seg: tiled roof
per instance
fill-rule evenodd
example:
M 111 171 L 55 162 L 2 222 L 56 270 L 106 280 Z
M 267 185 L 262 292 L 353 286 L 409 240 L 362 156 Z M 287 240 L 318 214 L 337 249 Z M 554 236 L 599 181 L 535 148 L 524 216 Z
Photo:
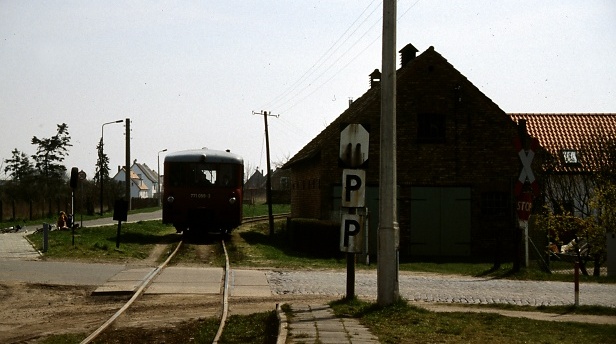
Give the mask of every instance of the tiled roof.
M 526 120 L 526 125 L 529 135 L 538 139 L 541 146 L 560 162 L 554 169 L 561 172 L 588 171 L 596 169 L 606 158 L 605 152 L 601 148 L 601 140 L 609 137 L 616 138 L 616 114 L 592 114 L 564 113 L 558 114 L 517 113 L 509 114 L 514 121 Z M 564 164 L 562 150 L 575 150 L 579 153 L 580 164 Z
M 137 163 L 135 160 L 134 165 L 135 165 L 143 172 L 144 176 L 154 183 L 157 183 L 157 172 L 154 171 L 148 166 L 144 163 Z

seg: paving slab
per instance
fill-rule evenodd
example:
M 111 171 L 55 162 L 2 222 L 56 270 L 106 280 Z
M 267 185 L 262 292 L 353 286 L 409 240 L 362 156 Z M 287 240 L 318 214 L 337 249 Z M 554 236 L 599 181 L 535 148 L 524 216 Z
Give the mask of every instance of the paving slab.
M 291 308 L 293 315 L 289 320 L 288 333 L 288 343 L 357 343 L 355 344 L 366 343 L 375 344 L 379 342 L 377 337 L 371 334 L 367 328 L 361 325 L 357 319 L 345 318 L 336 318 L 331 308 L 327 305 L 320 305 L 292 304 Z
M 99 286 L 93 291 L 92 295 L 114 295 L 133 294 L 139 287 L 147 277 L 149 275 L 156 269 L 152 268 L 137 268 L 135 269 L 129 269 L 121 271 L 107 280 L 108 281 Z
M 36 260 L 40 259 L 40 254 L 25 237 L 27 234 L 26 230 L 21 232 L 13 233 L 4 233 L 0 234 L 0 260 Z
M 273 296 L 267 280 L 266 274 L 264 271 L 254 270 L 230 270 L 230 277 L 229 290 L 231 296 L 242 297 L 266 297 Z
M 167 267 L 154 280 L 145 292 L 145 294 L 219 294 L 221 291 L 221 287 L 223 276 L 223 268 L 205 268 L 183 267 Z

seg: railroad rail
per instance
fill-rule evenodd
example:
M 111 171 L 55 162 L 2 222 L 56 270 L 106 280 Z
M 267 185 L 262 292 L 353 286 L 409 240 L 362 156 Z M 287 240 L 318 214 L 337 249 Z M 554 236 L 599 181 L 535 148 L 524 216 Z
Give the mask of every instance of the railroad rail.
M 81 344 L 86 344 L 90 343 L 94 340 L 110 326 L 141 296 L 150 285 L 154 278 L 160 274 L 166 267 L 169 262 L 174 258 L 181 247 L 184 243 L 184 240 L 181 240 L 175 249 L 164 262 L 159 265 L 149 274 L 143 280 L 137 290 L 129 300 L 114 314 L 104 323 L 81 342 Z M 222 313 L 218 330 L 213 342 L 214 344 L 218 342 L 224 330 L 228 313 L 228 298 L 230 263 L 224 239 L 219 242 L 221 242 L 225 256 L 225 262 L 223 283 L 222 304 Z M 252 223 L 267 220 L 269 216 L 258 216 L 244 219 L 243 223 Z M 277 219 L 287 216 L 289 214 L 278 214 L 273 217 Z

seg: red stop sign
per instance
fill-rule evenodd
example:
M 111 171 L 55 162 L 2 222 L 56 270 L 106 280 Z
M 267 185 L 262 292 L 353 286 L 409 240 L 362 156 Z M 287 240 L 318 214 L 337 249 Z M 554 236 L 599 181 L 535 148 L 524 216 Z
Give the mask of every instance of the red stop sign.
M 532 201 L 533 195 L 529 192 L 522 192 L 517 199 L 517 213 L 519 220 L 526 221 L 528 220 L 531 213 L 532 205 Z

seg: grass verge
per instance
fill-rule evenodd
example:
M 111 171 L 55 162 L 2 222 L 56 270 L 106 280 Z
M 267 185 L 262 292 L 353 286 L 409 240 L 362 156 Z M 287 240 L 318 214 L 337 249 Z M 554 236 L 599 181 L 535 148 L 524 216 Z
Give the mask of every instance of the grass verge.
M 409 305 L 403 300 L 386 307 L 381 307 L 375 304 L 354 299 L 335 301 L 331 305 L 337 316 L 358 318 L 362 324 L 366 325 L 379 339 L 383 343 L 541 343 L 556 343 L 560 344 L 585 342 L 590 343 L 607 343 L 612 342 L 616 335 L 616 326 L 575 323 L 546 322 L 529 319 L 507 317 L 491 313 L 472 313 L 468 312 L 440 313 L 431 312 L 421 308 Z
M 95 261 L 119 261 L 129 259 L 146 259 L 156 244 L 175 244 L 182 238 L 175 233 L 175 229 L 171 226 L 162 225 L 159 220 L 142 222 L 122 224 L 119 239 L 119 248 L 116 247 L 118 237 L 117 232 L 117 226 L 108 226 L 89 228 L 80 228 L 73 231 L 69 230 L 53 231 L 48 234 L 48 250 L 44 253 L 45 258 Z M 43 251 L 43 232 L 28 235 L 29 240 L 34 243 L 38 250 Z
M 219 318 L 208 318 L 191 321 L 183 322 L 172 327 L 156 328 L 116 328 L 112 331 L 105 332 L 94 341 L 94 343 L 164 343 L 168 344 L 201 343 L 212 343 L 219 327 Z M 275 311 L 270 311 L 245 315 L 233 315 L 229 317 L 219 343 L 256 344 L 271 344 L 276 343 L 279 323 Z M 79 343 L 84 339 L 85 334 L 65 334 L 50 336 L 40 342 L 44 344 L 70 344 Z

